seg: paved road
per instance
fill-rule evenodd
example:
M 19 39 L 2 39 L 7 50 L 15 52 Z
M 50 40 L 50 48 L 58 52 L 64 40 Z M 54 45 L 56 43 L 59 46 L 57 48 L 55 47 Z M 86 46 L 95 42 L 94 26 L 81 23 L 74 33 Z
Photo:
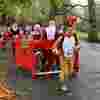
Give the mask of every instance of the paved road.
M 33 92 L 31 93 L 30 91 L 30 96 L 32 93 L 32 99 L 31 96 L 29 97 L 33 100 L 34 100 L 35 97 L 35 100 L 47 100 L 51 99 L 53 100 L 57 99 L 60 100 L 58 99 L 67 100 L 65 99 L 72 100 L 100 100 L 99 97 L 100 99 L 100 69 L 99 65 L 100 65 L 99 63 L 100 59 L 99 61 L 100 55 L 100 45 L 98 44 L 92 44 L 86 43 L 82 41 L 81 42 L 81 68 L 80 77 L 77 79 L 73 79 L 72 83 L 72 87 L 73 95 L 71 96 L 57 96 L 57 92 L 55 92 L 55 85 L 56 87 L 55 81 L 45 81 L 47 80 L 39 81 L 34 81 L 32 82 L 31 80 L 27 80 L 17 81 L 17 90 L 27 86 L 29 92 L 30 90 L 31 92 L 31 88 L 33 88 Z M 25 95 L 25 97 L 24 100 L 28 100 Z M 25 90 L 23 90 L 24 92 L 22 93 L 25 93 Z M 18 84 L 22 84 L 23 85 L 18 85 Z M 28 85 L 29 84 L 31 85 Z
M 44 82 L 46 83 L 39 83 L 41 84 L 40 86 L 40 94 L 41 100 L 44 99 L 44 100 L 51 99 L 52 99 L 52 100 L 56 98 L 59 99 L 61 98 L 63 100 L 67 99 L 70 100 L 100 100 L 100 62 L 99 64 L 100 59 L 99 61 L 100 55 L 100 45 L 98 44 L 92 44 L 86 43 L 82 41 L 81 44 L 81 67 L 80 78 L 75 80 L 74 79 L 72 83 L 72 87 L 73 95 L 71 96 L 64 96 L 60 97 L 48 96 L 48 92 L 41 92 L 41 91 L 45 90 L 46 87 L 48 83 Z M 35 96 L 34 94 L 33 98 Z
M 98 44 L 92 44 L 86 43 L 82 41 L 81 44 L 81 68 L 80 77 L 77 79 L 73 79 L 72 83 L 72 87 L 73 95 L 71 96 L 57 96 L 57 92 L 55 92 L 55 88 L 56 86 L 55 81 L 33 81 L 32 85 L 33 89 L 33 94 L 32 92 L 33 98 L 32 100 L 34 100 L 35 97 L 38 100 L 47 100 L 51 99 L 53 100 L 57 99 L 60 100 L 58 99 L 67 100 L 65 99 L 72 100 L 99 100 L 100 96 L 100 69 L 99 65 L 100 51 L 99 52 L 100 48 L 100 45 Z
M 81 75 L 81 79 L 80 79 L 83 84 L 84 84 L 85 88 L 83 90 L 85 91 L 81 91 L 84 93 L 84 97 L 87 97 L 87 99 L 82 99 L 85 100 L 99 100 L 100 96 L 100 59 L 99 61 L 100 57 L 100 45 L 98 44 L 88 44 L 90 43 L 86 44 L 85 42 L 81 42 L 81 48 L 82 46 L 81 53 L 81 66 L 82 64 L 81 69 L 81 73 L 80 71 Z

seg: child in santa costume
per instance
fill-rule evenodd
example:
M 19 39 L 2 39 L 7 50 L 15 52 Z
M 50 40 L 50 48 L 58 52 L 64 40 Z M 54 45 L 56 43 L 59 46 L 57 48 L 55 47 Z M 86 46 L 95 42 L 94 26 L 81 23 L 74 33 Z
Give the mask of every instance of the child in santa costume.
M 60 68 L 61 71 L 59 76 L 60 78 L 59 82 L 60 84 L 60 88 L 57 89 L 59 89 L 65 91 L 63 92 L 71 93 L 71 91 L 68 85 L 69 84 L 65 85 L 65 81 L 70 79 L 69 78 L 70 75 L 73 71 L 73 60 L 74 46 L 74 41 L 75 43 L 72 31 L 72 27 L 70 26 L 69 25 L 68 32 L 64 33 L 61 35 L 59 37 L 55 43 L 55 45 L 57 45 L 62 44 L 62 45 L 61 49 L 57 50 L 59 48 L 56 48 L 53 50 L 54 52 L 59 54 Z
M 67 20 L 68 25 L 72 25 L 72 29 L 74 34 L 73 34 L 75 42 L 74 56 L 74 65 L 73 69 L 74 67 L 73 71 L 73 75 L 76 76 L 77 72 L 81 71 L 80 70 L 80 44 L 79 35 L 76 31 L 76 27 L 78 19 L 78 17 L 74 16 L 69 16 L 68 15 Z
M 76 22 L 76 17 L 74 16 L 68 16 L 67 19 L 68 28 L 68 32 L 66 32 L 61 36 L 59 37 L 55 43 L 57 45 L 61 43 L 61 41 L 63 41 L 62 43 L 62 47 L 63 51 L 62 49 L 63 52 L 61 52 L 61 56 L 59 56 L 60 60 L 60 67 L 61 71 L 60 76 L 60 81 L 62 85 L 61 85 L 60 89 L 61 89 L 69 93 L 70 92 L 71 92 L 67 85 L 64 84 L 65 79 L 66 80 L 69 80 L 69 76 L 71 76 L 74 71 L 75 73 L 74 66 L 75 68 L 74 64 L 75 66 L 76 62 L 75 60 L 77 59 L 78 60 L 80 59 L 76 58 L 76 51 L 79 50 L 79 42 L 77 42 L 77 38 L 75 33 L 74 31 L 75 27 L 75 23 L 73 22 Z M 54 50 L 57 54 L 57 49 L 55 49 Z M 79 64 L 79 61 L 78 62 Z

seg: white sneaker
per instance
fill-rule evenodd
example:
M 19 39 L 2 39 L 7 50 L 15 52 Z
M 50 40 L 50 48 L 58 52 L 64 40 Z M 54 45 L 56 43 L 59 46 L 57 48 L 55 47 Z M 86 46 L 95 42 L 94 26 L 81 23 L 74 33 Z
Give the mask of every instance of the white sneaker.
M 66 93 L 68 94 L 67 95 L 68 95 L 71 96 L 72 96 L 72 93 L 70 89 L 67 89 L 69 88 L 65 85 L 63 85 L 61 89 L 63 91 Z M 65 94 L 64 94 L 65 96 L 66 94 Z
M 61 86 L 63 87 L 56 87 L 56 90 L 65 91 L 69 90 L 68 89 L 66 85 Z
M 67 91 L 68 89 L 66 85 L 64 85 L 60 88 L 64 91 Z

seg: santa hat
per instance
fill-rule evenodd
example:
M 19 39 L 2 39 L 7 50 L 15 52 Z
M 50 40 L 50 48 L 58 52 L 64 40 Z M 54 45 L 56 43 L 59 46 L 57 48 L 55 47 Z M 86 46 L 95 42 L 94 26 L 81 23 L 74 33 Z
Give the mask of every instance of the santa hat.
M 68 26 L 73 26 L 73 24 L 77 22 L 77 16 L 67 16 L 66 18 Z
M 39 24 L 35 24 L 37 25 L 34 25 L 33 29 L 34 27 L 34 30 L 39 29 L 41 28 Z

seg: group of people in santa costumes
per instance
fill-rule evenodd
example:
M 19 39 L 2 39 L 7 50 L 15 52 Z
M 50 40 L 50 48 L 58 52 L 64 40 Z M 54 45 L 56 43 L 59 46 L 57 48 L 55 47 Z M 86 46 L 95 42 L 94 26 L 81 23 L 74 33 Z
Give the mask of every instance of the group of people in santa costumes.
M 36 23 L 30 32 L 30 28 L 26 28 L 26 30 L 23 30 L 23 28 L 19 28 L 18 30 L 17 24 L 14 24 L 13 27 L 12 26 L 10 30 L 8 27 L 8 32 L 1 34 L 0 35 L 0 41 L 2 40 L 10 39 L 10 38 L 14 37 L 14 39 L 18 39 L 41 40 L 47 40 L 54 41 L 54 43 L 51 50 L 44 50 L 44 55 L 48 61 L 48 63 L 45 67 L 44 69 L 46 72 L 58 70 L 60 69 L 62 71 L 58 74 L 60 75 L 50 75 L 50 74 L 45 76 L 47 80 L 48 79 L 53 79 L 58 81 L 59 79 L 60 86 L 57 86 L 61 89 L 65 91 L 70 92 L 70 91 L 64 83 L 65 80 L 69 80 L 73 75 L 76 75 L 77 71 L 79 74 L 80 66 L 80 49 L 80 45 L 79 36 L 77 34 L 76 29 L 77 21 L 77 17 L 75 16 L 67 16 L 66 19 L 66 27 L 68 27 L 68 30 L 64 32 L 64 26 L 62 25 L 59 26 L 59 29 L 56 25 L 56 24 L 55 20 L 50 19 L 49 24 L 47 27 L 41 27 L 41 25 Z M 0 42 L 0 46 L 3 46 L 1 45 L 5 44 Z M 46 43 L 45 44 L 46 46 Z

